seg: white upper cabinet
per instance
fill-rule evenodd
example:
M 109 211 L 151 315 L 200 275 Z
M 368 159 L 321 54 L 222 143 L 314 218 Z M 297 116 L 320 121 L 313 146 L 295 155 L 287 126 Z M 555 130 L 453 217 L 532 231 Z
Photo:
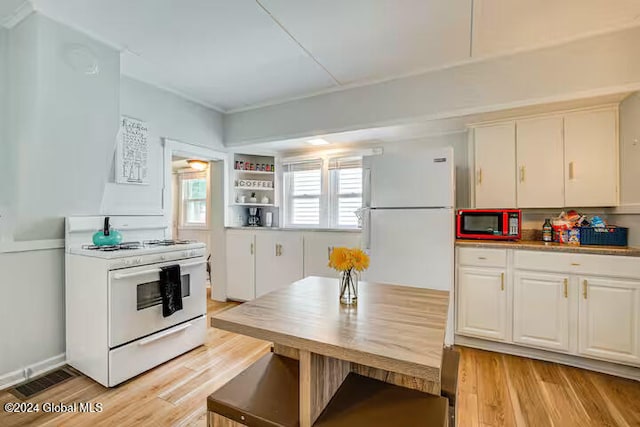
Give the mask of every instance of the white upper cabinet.
M 513 208 L 611 207 L 619 205 L 618 112 L 616 105 L 589 110 L 570 112 L 478 126 L 474 130 L 475 170 L 474 183 L 476 208 Z
M 613 109 L 579 112 L 567 114 L 564 120 L 565 184 L 565 206 L 576 207 L 616 206 L 619 204 L 618 189 L 619 174 L 618 169 L 618 128 L 617 110 Z
M 516 157 L 515 134 L 515 122 L 510 122 L 478 127 L 474 131 L 475 153 L 475 207 L 480 208 L 512 208 L 516 206 Z
M 517 206 L 521 208 L 552 207 L 564 207 L 563 118 L 560 116 L 521 120 L 516 123 L 517 171 Z

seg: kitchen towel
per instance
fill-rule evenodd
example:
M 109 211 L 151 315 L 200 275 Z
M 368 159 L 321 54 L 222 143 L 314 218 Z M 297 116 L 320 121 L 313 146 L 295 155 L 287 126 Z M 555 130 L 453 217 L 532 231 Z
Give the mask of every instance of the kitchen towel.
M 182 297 L 181 274 L 180 265 L 170 265 L 172 266 L 162 267 L 160 273 L 160 287 L 162 299 L 162 305 L 163 317 L 167 317 L 178 311 L 183 309 Z

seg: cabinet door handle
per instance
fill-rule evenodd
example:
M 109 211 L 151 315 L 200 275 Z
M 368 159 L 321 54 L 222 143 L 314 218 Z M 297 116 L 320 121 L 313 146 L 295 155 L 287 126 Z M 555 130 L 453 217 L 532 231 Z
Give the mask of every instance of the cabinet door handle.
M 588 295 L 587 292 L 588 282 L 587 280 L 583 280 L 583 298 L 586 299 L 587 299 Z
M 565 298 L 568 298 L 568 280 L 569 279 L 565 278 L 563 284 L 564 288 L 563 293 Z
M 574 162 L 572 161 L 573 162 L 569 162 L 569 179 L 574 179 L 574 174 L 575 176 L 574 169 Z
M 251 243 L 250 248 L 250 254 L 253 255 L 254 253 L 254 243 Z
M 524 165 L 520 167 L 520 181 L 521 183 L 525 181 L 525 167 Z
M 278 249 L 279 245 L 277 244 L 275 244 L 275 256 L 279 256 L 279 251 Z
M 479 185 L 482 184 L 482 168 L 480 168 L 478 169 L 477 178 L 477 182 Z
M 504 281 L 505 277 L 505 273 L 501 273 L 501 291 L 504 291 L 505 287 Z
M 332 246 L 328 246 L 328 260 L 330 260 L 330 257 L 333 250 L 333 247 Z

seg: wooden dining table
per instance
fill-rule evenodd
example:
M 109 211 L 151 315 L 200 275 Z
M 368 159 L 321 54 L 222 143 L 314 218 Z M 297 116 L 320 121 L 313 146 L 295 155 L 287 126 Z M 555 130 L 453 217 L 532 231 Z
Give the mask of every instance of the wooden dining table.
M 352 372 L 401 386 L 440 395 L 442 358 L 449 302 L 449 292 L 397 285 L 363 282 L 359 284 L 357 304 L 350 306 L 340 304 L 338 280 L 334 278 L 308 277 L 292 284 L 212 317 L 213 327 L 273 342 L 274 352 L 299 360 L 300 384 L 300 426 L 311 426 L 323 411 L 347 375 Z

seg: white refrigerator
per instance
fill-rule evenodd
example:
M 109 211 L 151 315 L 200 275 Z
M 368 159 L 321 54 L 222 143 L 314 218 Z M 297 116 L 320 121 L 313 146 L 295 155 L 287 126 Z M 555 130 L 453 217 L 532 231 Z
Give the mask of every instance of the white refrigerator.
M 365 209 L 363 236 L 364 247 L 370 253 L 371 263 L 365 277 L 368 281 L 412 286 L 450 291 L 449 314 L 445 344 L 453 345 L 454 315 L 454 227 L 455 173 L 453 148 L 447 147 L 419 152 L 385 154 L 367 157 L 364 161 Z

